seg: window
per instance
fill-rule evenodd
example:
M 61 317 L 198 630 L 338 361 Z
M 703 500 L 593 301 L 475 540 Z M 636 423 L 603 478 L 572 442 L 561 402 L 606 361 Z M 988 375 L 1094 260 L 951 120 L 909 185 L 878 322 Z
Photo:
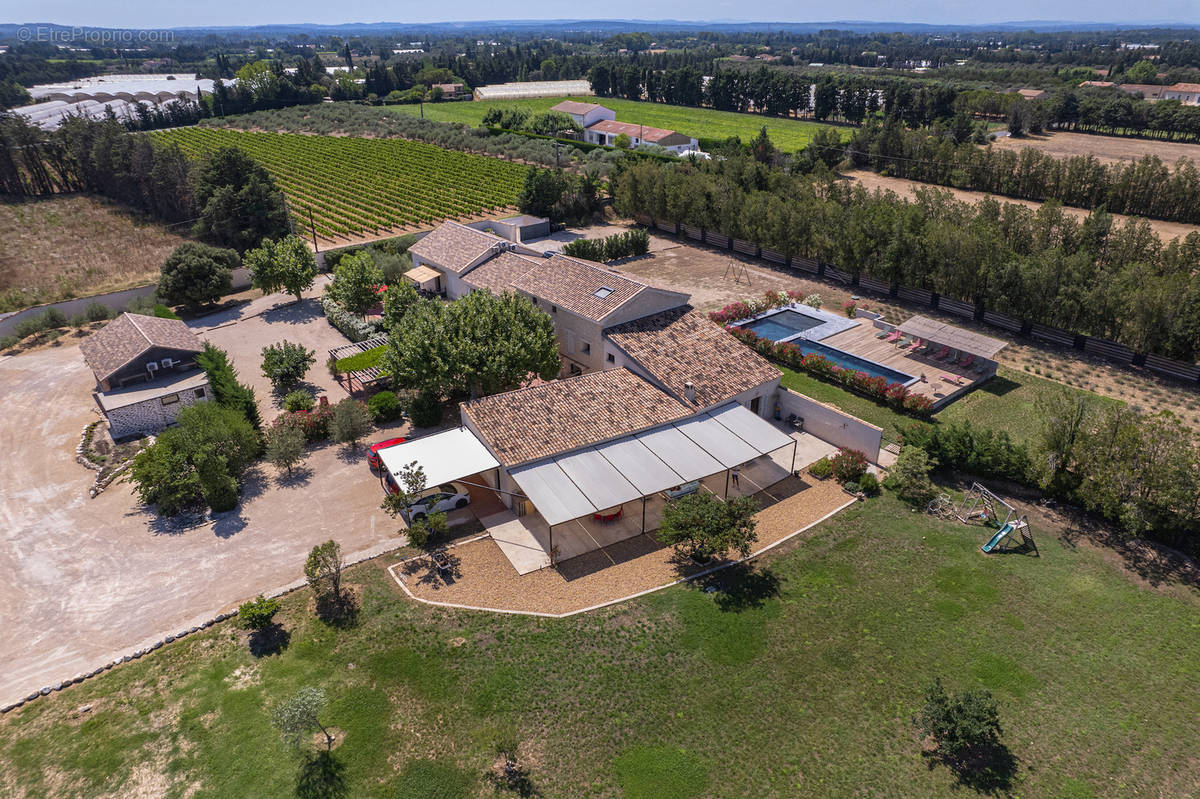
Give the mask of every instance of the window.
M 162 397 L 160 401 L 163 406 L 166 406 L 180 402 L 179 401 L 179 397 L 176 393 L 171 395 Z
M 590 343 L 584 342 L 581 346 L 581 352 L 585 355 L 590 355 Z
M 608 353 L 606 356 L 607 363 L 611 364 L 615 364 L 615 355 L 612 353 Z
M 197 399 L 204 399 L 206 395 L 205 394 L 205 388 L 197 388 L 194 392 L 194 397 Z
M 593 296 L 602 299 L 606 298 L 613 293 L 614 289 L 606 286 L 602 286 L 593 293 Z
M 555 305 L 551 305 L 551 313 L 556 315 L 557 309 Z

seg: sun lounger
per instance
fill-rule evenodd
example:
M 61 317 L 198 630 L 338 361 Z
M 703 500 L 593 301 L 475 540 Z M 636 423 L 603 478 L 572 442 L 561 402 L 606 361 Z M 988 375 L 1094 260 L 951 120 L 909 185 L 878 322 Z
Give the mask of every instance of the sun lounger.
M 875 339 L 882 339 L 890 335 L 891 331 L 885 330 L 881 330 L 875 334 Z
M 886 340 L 890 342 L 894 342 L 901 338 L 903 334 L 899 331 L 894 331 L 888 335 Z
M 946 382 L 957 385 L 961 385 L 961 379 L 957 376 L 942 374 L 941 379 Z
M 948 355 L 950 351 L 949 347 L 944 345 L 938 353 L 934 355 L 934 359 L 940 360 L 944 358 Z
M 907 348 L 912 347 L 915 352 L 916 347 L 920 345 L 921 341 L 919 338 L 913 338 L 906 341 L 903 341 L 898 344 L 898 348 Z
M 970 367 L 974 361 L 974 355 L 969 353 L 966 357 L 962 360 L 960 365 L 965 368 Z

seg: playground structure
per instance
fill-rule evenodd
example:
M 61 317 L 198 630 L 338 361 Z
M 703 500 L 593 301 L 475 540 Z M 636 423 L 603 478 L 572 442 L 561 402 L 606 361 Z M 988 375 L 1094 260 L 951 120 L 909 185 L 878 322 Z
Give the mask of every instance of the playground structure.
M 927 512 L 944 519 L 954 518 L 966 525 L 978 521 L 997 529 L 981 547 L 981 551 L 987 554 L 998 552 L 1031 552 L 1040 558 L 1040 553 L 1033 538 L 1027 515 L 1023 514 L 1015 507 L 978 482 L 974 482 L 956 509 L 949 494 L 943 494 L 931 501 L 926 508 Z M 1021 540 L 1020 545 L 1010 546 L 1018 533 Z
M 733 259 L 729 259 L 723 278 L 725 280 L 731 279 L 736 283 L 740 283 L 745 282 L 746 285 L 751 285 L 751 278 L 745 263 Z

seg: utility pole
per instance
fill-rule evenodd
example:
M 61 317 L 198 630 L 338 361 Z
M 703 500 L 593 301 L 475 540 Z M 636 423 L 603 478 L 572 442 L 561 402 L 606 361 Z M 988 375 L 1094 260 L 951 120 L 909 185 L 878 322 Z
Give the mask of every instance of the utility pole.
M 311 207 L 307 208 L 310 224 L 310 230 L 315 252 L 319 252 L 319 249 L 315 232 L 315 224 L 313 220 L 313 216 Z
M 285 191 L 281 190 L 280 192 L 289 226 L 289 233 L 294 235 L 294 227 L 293 220 L 288 203 Z

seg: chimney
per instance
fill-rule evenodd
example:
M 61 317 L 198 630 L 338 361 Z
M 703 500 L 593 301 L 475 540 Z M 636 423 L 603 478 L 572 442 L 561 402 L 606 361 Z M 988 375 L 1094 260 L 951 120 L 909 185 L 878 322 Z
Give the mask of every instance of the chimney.
M 696 400 L 695 393 L 695 387 L 693 381 L 687 381 L 684 385 L 684 395 L 687 402 L 695 404 Z

